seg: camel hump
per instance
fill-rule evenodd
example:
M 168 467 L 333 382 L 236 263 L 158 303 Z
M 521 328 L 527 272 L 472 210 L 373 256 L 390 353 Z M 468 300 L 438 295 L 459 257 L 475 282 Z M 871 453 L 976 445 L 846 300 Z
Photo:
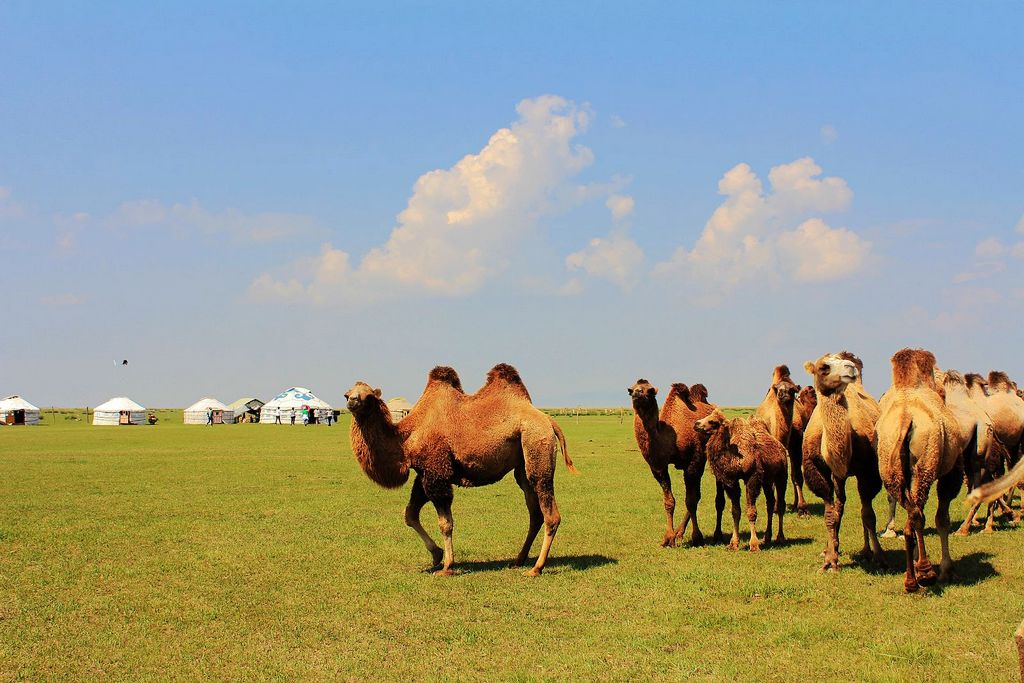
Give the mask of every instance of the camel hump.
M 516 369 L 509 364 L 501 363 L 492 368 L 487 375 L 485 386 L 500 382 L 526 398 L 530 401 L 530 396 L 520 375 Z
M 952 385 L 966 387 L 966 382 L 964 376 L 956 370 L 946 370 L 944 377 L 944 384 L 948 386 L 954 386 Z
M 893 370 L 893 386 L 897 388 L 913 388 L 925 386 L 935 389 L 934 370 L 936 363 L 935 357 L 931 352 L 921 349 L 908 349 L 899 350 L 891 359 Z
M 705 385 L 699 383 L 691 386 L 690 389 L 690 395 L 696 402 L 707 403 L 708 395 L 708 391 Z
M 785 380 L 792 382 L 790 370 L 786 364 L 785 364 L 774 367 L 772 383 L 773 385 Z
M 457 373 L 453 368 L 446 366 L 436 366 L 430 372 L 428 376 L 428 382 L 435 381 L 441 382 L 447 384 L 460 391 L 463 391 L 461 381 Z
M 988 382 L 990 389 L 1002 392 L 1007 392 L 1011 387 L 1011 382 L 1006 372 L 998 371 L 990 371 L 988 378 Z
M 674 395 L 682 400 L 689 402 L 691 399 L 691 390 L 689 386 L 684 383 L 674 383 L 670 385 L 670 391 L 668 397 L 666 397 L 666 401 Z

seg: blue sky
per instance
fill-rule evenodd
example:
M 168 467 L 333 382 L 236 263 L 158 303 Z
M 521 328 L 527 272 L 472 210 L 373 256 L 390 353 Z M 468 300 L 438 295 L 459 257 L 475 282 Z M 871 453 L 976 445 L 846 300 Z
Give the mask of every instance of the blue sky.
M 750 404 L 762 398 L 775 363 L 788 362 L 803 383 L 802 362 L 847 347 L 865 358 L 868 388 L 882 393 L 892 352 L 909 345 L 931 348 L 945 367 L 983 371 L 999 367 L 1023 379 L 1024 245 L 1024 49 L 1018 36 L 1024 9 L 1019 3 L 860 5 L 856 9 L 813 3 L 643 4 L 605 9 L 582 4 L 390 5 L 199 3 L 61 5 L 10 1 L 0 6 L 0 266 L 7 288 L 0 338 L 0 394 L 20 393 L 40 405 L 92 405 L 122 392 L 149 406 L 185 405 L 204 395 L 267 397 L 298 383 L 334 402 L 358 378 L 414 399 L 433 364 L 453 364 L 472 388 L 495 362 L 515 363 L 541 405 L 626 405 L 625 387 L 642 375 L 659 384 L 702 381 L 722 404 Z

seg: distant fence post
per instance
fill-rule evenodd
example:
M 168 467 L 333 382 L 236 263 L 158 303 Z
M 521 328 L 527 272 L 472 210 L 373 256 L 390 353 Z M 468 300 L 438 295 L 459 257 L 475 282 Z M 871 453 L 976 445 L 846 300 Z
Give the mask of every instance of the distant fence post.
M 1024 683 L 1024 622 L 1022 622 L 1015 635 L 1015 638 L 1018 651 L 1020 672 L 1021 681 Z

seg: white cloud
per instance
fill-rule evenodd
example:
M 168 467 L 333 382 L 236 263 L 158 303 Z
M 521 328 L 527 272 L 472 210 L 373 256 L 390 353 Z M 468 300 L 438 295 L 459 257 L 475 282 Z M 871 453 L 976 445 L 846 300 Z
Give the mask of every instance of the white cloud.
M 975 252 L 975 256 L 981 259 L 995 259 L 999 258 L 1005 254 L 1007 250 L 1006 246 L 1002 242 L 995 238 L 989 238 L 976 245 Z
M 207 235 L 227 234 L 239 243 L 265 243 L 317 232 L 320 228 L 312 217 L 301 214 L 277 212 L 248 213 L 232 208 L 217 212 L 208 210 L 196 201 L 166 205 L 156 200 L 144 199 L 125 202 L 106 221 L 109 226 L 120 228 L 149 228 L 164 229 L 185 234 L 197 232 Z
M 418 292 L 454 296 L 470 293 L 507 268 L 520 241 L 535 229 L 541 217 L 558 210 L 573 196 L 587 195 L 587 191 L 568 186 L 571 178 L 593 162 L 591 150 L 575 143 L 575 138 L 588 127 L 589 111 L 558 96 L 546 95 L 517 104 L 518 120 L 494 133 L 478 153 L 467 155 L 450 168 L 427 172 L 417 180 L 406 208 L 398 215 L 397 224 L 384 244 L 369 251 L 355 267 L 347 252 L 326 245 L 305 274 L 294 277 L 294 282 L 282 283 L 270 274 L 261 275 L 253 284 L 253 296 L 288 294 L 319 299 L 340 296 L 375 299 L 404 292 Z
M 571 271 L 582 270 L 592 277 L 606 279 L 628 290 L 637 283 L 639 269 L 643 265 L 644 255 L 642 250 L 627 234 L 614 232 L 606 238 L 593 238 L 585 249 L 569 255 L 566 259 L 566 266 Z
M 732 287 L 750 281 L 776 280 L 784 276 L 797 281 L 822 281 L 847 277 L 864 268 L 871 244 L 850 230 L 832 228 L 815 215 L 845 210 L 852 200 L 852 193 L 842 177 L 821 177 L 822 170 L 810 157 L 773 167 L 768 174 L 770 190 L 765 191 L 762 182 L 747 164 L 741 163 L 726 172 L 719 183 L 719 193 L 727 197 L 713 213 L 692 249 L 678 248 L 669 260 L 656 265 L 655 273 L 664 276 L 688 276 L 717 287 Z
M 616 128 L 623 128 L 627 126 L 626 122 L 618 115 L 612 114 L 610 118 L 611 125 Z
M 838 133 L 835 127 L 830 124 L 824 124 L 820 130 L 820 135 L 822 142 L 826 145 L 830 145 L 836 141 L 838 137 Z
M 633 212 L 635 205 L 634 199 L 631 196 L 614 194 L 607 199 L 606 204 L 612 215 L 613 219 L 620 220 L 631 214 Z

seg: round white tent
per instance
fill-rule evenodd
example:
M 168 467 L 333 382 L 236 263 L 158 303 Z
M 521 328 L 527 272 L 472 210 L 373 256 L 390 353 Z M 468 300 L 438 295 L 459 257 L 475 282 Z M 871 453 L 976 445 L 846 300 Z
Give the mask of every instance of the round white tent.
M 329 404 L 315 396 L 308 389 L 300 387 L 293 387 L 275 397 L 260 409 L 260 424 L 290 424 L 292 411 L 295 410 L 296 424 L 301 424 L 301 411 L 304 405 L 316 411 L 316 415 L 321 421 L 325 421 L 332 408 Z
M 0 424 L 7 425 L 38 425 L 40 420 L 40 409 L 26 401 L 21 396 L 13 395 L 0 400 Z
M 403 397 L 395 397 L 386 402 L 386 404 L 391 414 L 392 421 L 396 423 L 408 415 L 414 406 L 408 400 Z
M 213 398 L 205 397 L 184 410 L 184 424 L 197 424 L 206 425 L 208 421 L 207 416 L 208 411 L 213 410 L 213 424 L 230 424 L 234 422 L 234 411 L 218 400 Z
M 115 397 L 104 403 L 94 409 L 93 425 L 144 425 L 148 424 L 146 417 L 145 408 L 126 397 Z

